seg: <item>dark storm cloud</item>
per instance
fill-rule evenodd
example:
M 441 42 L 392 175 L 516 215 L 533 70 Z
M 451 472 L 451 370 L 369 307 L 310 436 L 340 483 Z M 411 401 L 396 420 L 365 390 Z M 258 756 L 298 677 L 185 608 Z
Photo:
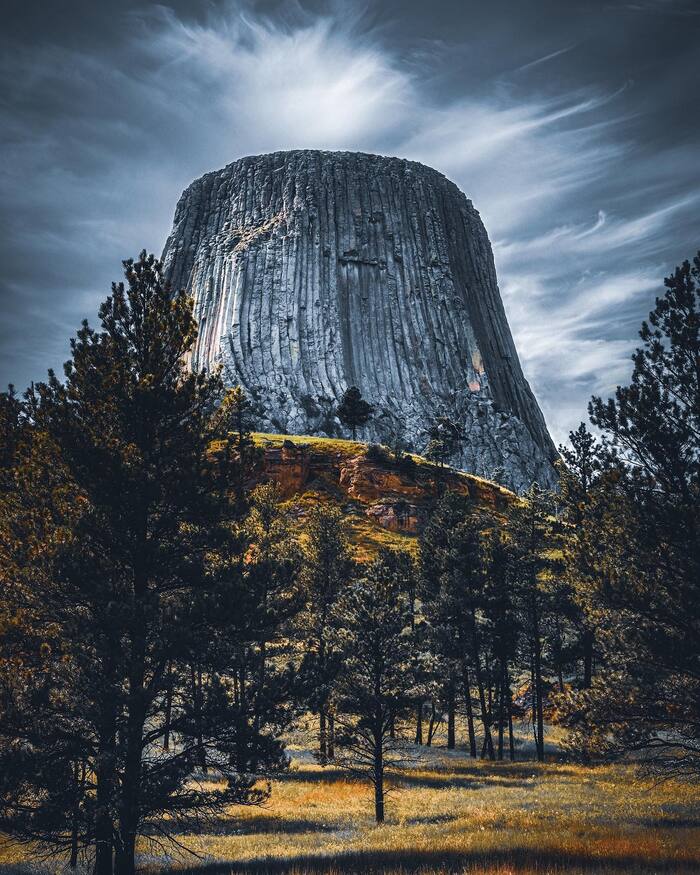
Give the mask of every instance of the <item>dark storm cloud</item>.
M 650 308 L 663 276 L 700 244 L 697 87 L 699 19 L 696 4 L 658 0 L 634 2 L 416 2 L 375 3 L 127 3 L 16 4 L 5 13 L 0 80 L 2 239 L 0 378 L 23 386 L 66 358 L 67 339 L 85 315 L 91 318 L 120 270 L 120 259 L 144 247 L 160 252 L 179 192 L 196 176 L 246 154 L 296 147 L 346 148 L 402 155 L 435 166 L 457 182 L 481 211 L 493 242 L 504 300 L 521 358 L 556 439 L 582 419 L 589 394 L 608 392 L 628 376 L 637 327 Z

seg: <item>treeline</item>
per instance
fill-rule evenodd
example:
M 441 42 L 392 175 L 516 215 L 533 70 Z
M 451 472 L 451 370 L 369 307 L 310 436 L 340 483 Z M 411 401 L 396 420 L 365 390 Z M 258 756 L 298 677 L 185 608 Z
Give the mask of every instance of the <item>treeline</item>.
M 462 495 L 442 495 L 420 539 L 418 557 L 386 550 L 370 563 L 354 562 L 342 513 L 328 505 L 307 513 L 300 539 L 295 512 L 270 483 L 248 491 L 257 452 L 250 435 L 253 409 L 241 389 L 225 390 L 218 375 L 190 374 L 184 362 L 197 334 L 189 299 L 165 286 L 159 262 L 143 253 L 100 309 L 100 331 L 84 324 L 74 341 L 62 381 L 52 374 L 19 399 L 12 390 L 1 397 L 0 412 L 0 831 L 42 850 L 64 852 L 75 866 L 81 854 L 92 856 L 96 875 L 134 873 L 137 838 L 157 844 L 238 804 L 256 804 L 267 798 L 270 778 L 288 766 L 281 737 L 304 714 L 316 715 L 319 762 L 334 762 L 373 783 L 376 821 L 384 820 L 385 776 L 442 733 L 448 747 L 464 744 L 472 757 L 515 758 L 513 719 L 528 720 L 538 759 L 545 757 L 544 724 L 554 719 L 570 727 L 569 751 L 578 757 L 633 755 L 666 774 L 700 774 L 700 259 L 677 268 L 642 331 L 631 384 L 606 403 L 594 398 L 590 412 L 601 438 L 581 426 L 562 450 L 560 492 L 549 495 L 535 486 L 503 515 L 486 514 Z M 367 421 L 372 409 L 358 394 L 344 399 L 343 419 L 353 429 Z M 454 430 L 448 420 L 436 424 L 430 440 L 443 446 Z M 435 448 L 437 483 L 444 462 Z

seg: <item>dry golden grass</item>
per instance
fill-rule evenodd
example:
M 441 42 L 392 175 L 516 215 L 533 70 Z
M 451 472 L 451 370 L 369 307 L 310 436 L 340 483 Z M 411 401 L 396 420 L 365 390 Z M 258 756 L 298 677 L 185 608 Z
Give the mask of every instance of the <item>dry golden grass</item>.
M 310 752 L 313 725 L 309 723 L 289 738 L 290 772 L 274 781 L 270 800 L 260 808 L 234 808 L 203 832 L 187 832 L 176 837 L 198 856 L 144 846 L 141 865 L 150 873 L 190 871 L 210 875 L 238 872 L 312 873 L 353 872 L 475 872 L 497 875 L 533 873 L 614 873 L 700 872 L 700 790 L 679 782 L 657 784 L 637 776 L 631 766 L 586 767 L 556 760 L 554 752 L 545 765 L 522 759 L 512 764 L 472 761 L 462 751 L 447 752 L 440 737 L 432 749 L 410 748 L 415 758 L 413 766 L 394 778 L 384 826 L 374 825 L 370 788 L 334 768 L 318 766 Z M 520 734 L 519 757 L 532 754 L 525 729 Z M 554 750 L 557 732 L 549 734 L 550 749 Z M 0 872 L 21 871 L 11 866 L 0 866 Z M 9 865 L 22 857 L 2 857 Z M 33 871 L 60 871 L 55 866 Z
M 521 758 L 533 755 L 527 727 L 520 731 L 517 763 L 472 761 L 463 751 L 447 752 L 440 736 L 432 749 L 410 747 L 416 758 L 413 767 L 393 778 L 385 825 L 375 826 L 370 788 L 334 768 L 317 766 L 311 754 L 314 724 L 310 722 L 289 738 L 290 772 L 274 783 L 271 797 L 263 808 L 231 810 L 232 817 L 204 835 L 178 837 L 203 858 L 197 865 L 212 874 L 239 871 L 298 873 L 387 871 L 522 873 L 613 871 L 631 873 L 700 870 L 700 789 L 677 782 L 655 784 L 639 777 L 631 766 L 587 767 L 555 760 L 560 731 L 549 732 L 550 761 L 542 765 Z M 181 858 L 170 863 L 174 867 L 192 867 L 192 862 Z
M 315 436 L 254 432 L 252 437 L 256 445 L 262 446 L 269 445 L 277 446 L 287 441 L 297 445 L 303 445 L 314 451 L 325 453 L 335 453 L 347 457 L 352 457 L 362 453 L 366 450 L 367 445 L 362 442 L 336 438 L 330 438 Z
M 550 757 L 543 765 L 524 758 L 533 754 L 526 726 L 519 731 L 518 761 L 498 763 L 472 761 L 463 751 L 447 752 L 440 736 L 432 749 L 410 747 L 413 766 L 392 778 L 385 825 L 375 826 L 370 788 L 335 768 L 318 766 L 311 753 L 314 724 L 310 721 L 289 737 L 290 771 L 274 781 L 270 800 L 262 807 L 234 808 L 203 831 L 186 831 L 176 838 L 198 856 L 142 845 L 141 865 L 147 873 L 188 872 L 211 875 L 237 872 L 306 873 L 386 872 L 391 873 L 486 873 L 490 875 L 610 872 L 643 875 L 660 872 L 700 872 L 700 788 L 678 782 L 656 783 L 638 776 L 631 766 L 587 767 L 557 760 L 558 731 L 552 730 L 548 737 Z M 21 860 L 30 860 L 25 851 L 0 850 L 0 872 L 63 872 L 60 865 L 17 866 Z
M 700 819 L 692 813 L 699 800 L 696 790 L 678 783 L 656 786 L 635 777 L 631 768 L 615 767 L 592 769 L 565 763 L 474 763 L 463 755 L 434 750 L 425 756 L 425 761 L 394 780 L 386 824 L 378 828 L 373 822 L 370 789 L 332 769 L 323 769 L 307 759 L 296 760 L 288 777 L 275 783 L 272 796 L 264 808 L 234 812 L 236 819 L 207 835 L 180 837 L 209 864 L 209 872 L 421 871 L 546 872 L 610 871 L 623 872 L 700 871 Z

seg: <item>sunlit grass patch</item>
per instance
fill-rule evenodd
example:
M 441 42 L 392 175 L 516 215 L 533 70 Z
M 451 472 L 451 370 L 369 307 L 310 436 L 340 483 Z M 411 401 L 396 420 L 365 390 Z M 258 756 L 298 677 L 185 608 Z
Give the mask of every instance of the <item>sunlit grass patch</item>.
M 661 872 L 700 872 L 700 787 L 676 781 L 661 783 L 638 777 L 632 766 L 618 765 L 591 767 L 555 759 L 557 731 L 549 732 L 549 761 L 486 762 L 469 758 L 464 750 L 446 751 L 442 734 L 431 749 L 408 746 L 413 766 L 390 776 L 386 824 L 374 825 L 371 788 L 334 766 L 322 767 L 313 757 L 317 721 L 308 716 L 289 737 L 290 769 L 273 780 L 271 798 L 260 807 L 233 807 L 206 826 L 181 831 L 174 837 L 198 856 L 141 843 L 141 866 L 150 875 L 173 871 L 215 875 L 238 872 L 308 875 L 312 873 L 382 872 L 391 873 L 484 873 L 490 875 L 617 873 L 644 875 Z M 19 862 L 32 860 L 26 849 L 0 850 L 0 872 L 64 872 L 63 863 L 18 869 Z M 517 729 L 519 752 L 528 748 L 529 726 Z
M 256 445 L 263 446 L 269 445 L 276 446 L 282 445 L 285 441 L 290 442 L 298 446 L 307 446 L 310 450 L 325 453 L 336 453 L 345 457 L 352 457 L 365 452 L 367 445 L 362 442 L 336 438 L 302 435 L 296 435 L 254 432 L 252 437 Z
M 696 787 L 677 782 L 658 785 L 638 777 L 631 766 L 603 766 L 592 768 L 573 763 L 552 761 L 542 764 L 527 761 L 494 763 L 471 760 L 463 751 L 449 752 L 440 747 L 414 749 L 417 765 L 391 777 L 386 824 L 378 828 L 374 823 L 369 785 L 349 778 L 336 768 L 315 764 L 307 746 L 313 742 L 314 723 L 311 719 L 289 740 L 293 760 L 290 772 L 274 782 L 271 800 L 262 808 L 230 810 L 231 828 L 223 835 L 182 835 L 177 837 L 203 857 L 210 873 L 239 872 L 419 872 L 548 873 L 620 872 L 648 875 L 653 872 L 700 872 L 700 793 Z M 174 865 L 185 867 L 193 865 L 184 858 Z

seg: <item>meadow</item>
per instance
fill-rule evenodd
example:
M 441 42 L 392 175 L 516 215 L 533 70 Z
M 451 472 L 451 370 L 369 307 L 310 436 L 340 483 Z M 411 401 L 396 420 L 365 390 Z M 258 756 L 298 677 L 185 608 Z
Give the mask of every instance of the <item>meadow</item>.
M 180 875 L 225 875 L 229 873 L 284 873 L 290 875 L 379 872 L 480 873 L 491 875 L 566 873 L 630 873 L 644 875 L 660 872 L 700 873 L 700 787 L 674 781 L 660 782 L 640 776 L 631 765 L 586 766 L 566 761 L 558 752 L 558 730 L 549 730 L 546 763 L 531 762 L 533 752 L 527 725 L 518 727 L 516 763 L 472 761 L 463 750 L 447 751 L 439 734 L 431 748 L 409 746 L 412 764 L 392 779 L 385 825 L 374 825 L 370 788 L 334 767 L 320 767 L 311 753 L 312 725 L 309 721 L 289 738 L 290 770 L 273 781 L 270 799 L 260 807 L 232 808 L 227 815 L 201 829 L 194 826 L 175 836 L 181 847 L 142 841 L 139 867 L 150 875 L 176 872 Z M 0 852 L 1 874 L 68 872 L 61 861 L 32 862 L 27 850 L 6 847 Z

